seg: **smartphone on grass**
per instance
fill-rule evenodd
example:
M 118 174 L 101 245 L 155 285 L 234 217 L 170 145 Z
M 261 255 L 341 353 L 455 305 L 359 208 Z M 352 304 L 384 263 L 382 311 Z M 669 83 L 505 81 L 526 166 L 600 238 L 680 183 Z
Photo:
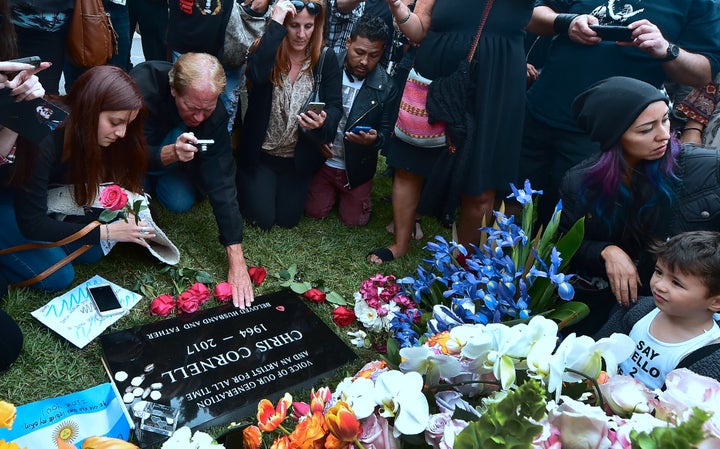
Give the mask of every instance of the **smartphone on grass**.
M 110 285 L 99 285 L 87 288 L 90 297 L 99 315 L 105 317 L 123 313 L 125 310 L 120 303 L 115 293 Z
M 310 102 L 308 105 L 307 110 L 304 112 L 312 111 L 317 114 L 319 114 L 324 110 L 325 104 L 324 102 Z

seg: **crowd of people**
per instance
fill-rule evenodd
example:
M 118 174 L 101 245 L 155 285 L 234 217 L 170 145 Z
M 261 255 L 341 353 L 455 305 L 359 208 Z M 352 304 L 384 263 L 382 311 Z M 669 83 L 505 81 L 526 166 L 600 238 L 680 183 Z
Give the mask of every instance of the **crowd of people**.
M 647 326 L 642 337 L 669 343 L 693 341 L 680 356 L 715 341 L 717 336 L 696 340 L 697 333 L 718 328 L 711 315 L 717 311 L 717 261 L 684 264 L 692 255 L 674 253 L 685 243 L 716 248 L 720 221 L 720 177 L 717 101 L 720 64 L 720 3 L 716 0 L 659 0 L 655 2 L 599 0 L 242 0 L 169 0 L 104 0 L 119 36 L 118 53 L 105 64 L 82 71 L 66 60 L 63 44 L 74 3 L 66 0 L 0 1 L 0 92 L 18 102 L 44 98 L 70 112 L 68 119 L 40 141 L 9 128 L 0 128 L 2 249 L 29 242 L 56 242 L 77 232 L 101 214 L 96 204 L 100 183 L 113 182 L 134 193 L 152 192 L 154 201 L 171 211 L 185 213 L 199 200 L 208 198 L 228 257 L 228 277 L 236 307 L 248 307 L 254 299 L 243 251 L 244 222 L 268 231 L 275 227 L 294 228 L 303 216 L 325 220 L 337 203 L 339 219 L 347 226 L 363 226 L 370 220 L 372 184 L 381 152 L 392 172 L 393 243 L 368 252 L 367 263 L 382 264 L 404 256 L 419 233 L 419 215 L 457 218 L 457 242 L 474 245 L 512 183 L 528 180 L 544 193 L 539 206 L 539 223 L 545 223 L 559 198 L 563 200 L 562 232 L 584 217 L 586 235 L 570 269 L 578 274 L 577 297 L 590 305 L 591 315 L 572 329 L 590 335 L 628 315 Z M 467 128 L 460 145 L 447 140 L 431 149 L 395 130 L 399 109 L 408 109 L 406 79 L 427 84 L 453 75 L 469 58 L 470 90 L 459 93 Z M 99 243 L 106 240 L 144 245 L 155 232 L 151 223 L 119 220 L 97 226 L 72 244 L 0 256 L 4 297 L 8 284 L 32 278 L 85 243 L 94 247 L 72 263 L 91 262 L 103 256 Z M 269 17 L 263 34 L 251 46 L 243 68 L 221 64 L 226 25 L 233 7 Z M 70 218 L 47 214 L 48 189 L 68 184 L 85 216 Z M 63 290 L 73 283 L 73 266 L 68 264 L 31 287 L 51 291 Z M 141 31 L 146 61 L 131 68 L 129 50 L 136 25 Z M 683 288 L 697 297 L 693 307 L 674 306 L 672 289 L 693 284 L 697 289 Z M 672 104 L 662 86 L 684 85 L 691 93 Z M 625 26 L 626 36 L 610 40 L 602 38 L 602 26 Z M 528 58 L 527 42 L 547 42 L 541 57 Z M 10 61 L 18 56 L 41 56 L 38 67 Z M 238 104 L 240 88 L 247 88 L 248 111 L 244 117 Z M 17 326 L 0 326 L 15 337 L 0 340 L 22 344 Z M 18 356 L 15 349 L 2 351 L 1 369 Z M 671 130 L 671 116 L 683 117 Z M 425 125 L 434 127 L 432 112 Z

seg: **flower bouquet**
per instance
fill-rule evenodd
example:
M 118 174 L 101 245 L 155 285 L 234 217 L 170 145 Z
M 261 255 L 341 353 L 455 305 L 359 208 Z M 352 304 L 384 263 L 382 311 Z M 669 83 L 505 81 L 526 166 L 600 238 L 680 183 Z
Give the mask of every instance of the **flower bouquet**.
M 615 375 L 617 364 L 632 354 L 633 346 L 629 336 L 618 334 L 596 341 L 589 337 L 569 335 L 558 346 L 557 323 L 541 316 L 536 316 L 527 322 L 510 326 L 500 323 L 460 325 L 429 337 L 420 347 L 400 349 L 402 361 L 395 370 L 385 362 L 371 362 L 354 376 L 344 379 L 333 392 L 325 387 L 312 391 L 310 403 L 294 402 L 287 393 L 276 405 L 265 399 L 258 404 L 257 425 L 245 428 L 245 448 L 261 447 L 263 434 L 271 436 L 273 448 L 398 448 L 402 446 L 463 449 L 520 447 L 535 448 L 597 448 L 720 447 L 720 383 L 682 369 L 672 372 L 667 379 L 665 392 L 649 391 L 629 377 Z
M 433 318 L 427 322 L 431 332 L 439 332 L 466 323 L 495 323 L 503 321 L 526 320 L 533 314 L 542 314 L 558 321 L 562 327 L 580 320 L 590 312 L 587 306 L 579 302 L 569 302 L 575 295 L 570 281 L 574 275 L 562 273 L 581 243 L 584 234 L 583 219 L 579 220 L 566 235 L 559 236 L 558 228 L 562 211 L 562 202 L 558 203 L 547 227 L 539 229 L 534 238 L 530 238 L 534 229 L 535 201 L 532 196 L 543 193 L 532 188 L 527 180 L 522 190 L 510 184 L 513 192 L 508 198 L 515 198 L 522 206 L 521 223 L 516 224 L 514 216 L 507 217 L 502 210 L 494 212 L 496 224 L 491 228 L 485 227 L 481 245 L 469 249 L 438 236 L 426 246 L 432 253 L 432 257 L 419 266 L 416 277 L 407 277 L 397 281 L 407 286 L 423 311 L 432 311 Z

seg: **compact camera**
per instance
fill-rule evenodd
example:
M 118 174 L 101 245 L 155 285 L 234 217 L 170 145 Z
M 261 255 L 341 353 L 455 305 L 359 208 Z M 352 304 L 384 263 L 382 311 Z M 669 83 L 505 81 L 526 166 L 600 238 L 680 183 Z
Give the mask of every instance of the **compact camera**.
M 207 151 L 208 147 L 208 145 L 211 145 L 215 143 L 213 139 L 198 139 L 196 143 L 194 145 L 200 148 L 200 151 L 204 151 L 203 152 Z

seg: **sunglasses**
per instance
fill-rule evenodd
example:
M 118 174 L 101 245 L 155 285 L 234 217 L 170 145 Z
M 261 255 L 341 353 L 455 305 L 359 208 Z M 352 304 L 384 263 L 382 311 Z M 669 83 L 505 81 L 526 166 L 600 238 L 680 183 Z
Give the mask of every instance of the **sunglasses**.
M 300 0 L 291 0 L 292 5 L 296 8 L 297 13 L 299 13 L 305 8 L 307 8 L 308 12 L 313 15 L 318 15 L 321 11 L 321 5 L 316 3 L 310 2 L 304 2 Z

